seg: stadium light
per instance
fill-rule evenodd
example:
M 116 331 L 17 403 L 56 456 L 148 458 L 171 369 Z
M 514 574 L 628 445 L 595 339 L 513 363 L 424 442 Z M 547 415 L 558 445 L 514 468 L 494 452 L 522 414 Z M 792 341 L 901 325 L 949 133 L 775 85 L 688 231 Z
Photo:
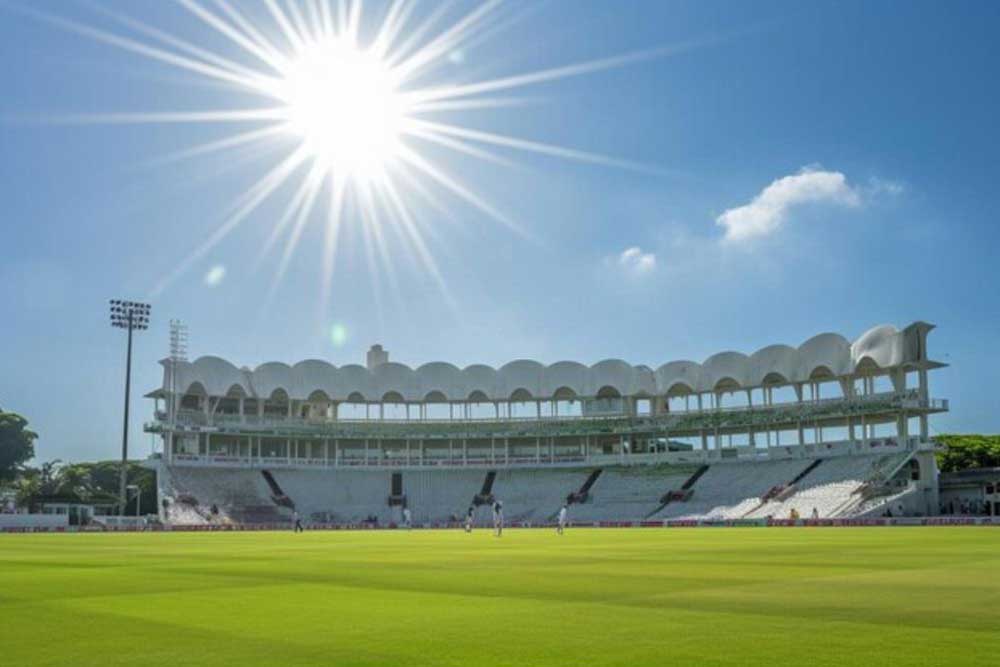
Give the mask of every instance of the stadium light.
M 141 490 L 139 486 L 134 484 L 126 486 L 127 491 L 131 492 L 136 502 L 137 513 L 136 514 L 137 518 L 141 516 Z
M 151 306 L 145 303 L 113 299 L 110 302 L 110 321 L 112 327 L 126 329 L 128 333 L 127 340 L 127 349 L 124 406 L 122 449 L 119 490 L 119 516 L 124 516 L 127 502 L 126 498 L 129 412 L 130 383 L 133 330 L 147 330 L 149 323 Z

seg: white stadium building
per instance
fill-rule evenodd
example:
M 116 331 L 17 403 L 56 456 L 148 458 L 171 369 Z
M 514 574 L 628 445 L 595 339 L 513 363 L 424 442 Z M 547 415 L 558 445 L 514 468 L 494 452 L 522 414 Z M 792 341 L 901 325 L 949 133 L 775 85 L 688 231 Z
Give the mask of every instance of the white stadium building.
M 496 367 L 435 362 L 413 368 L 391 361 L 379 345 L 369 351 L 366 365 L 334 366 L 319 359 L 240 368 L 221 358 L 165 359 L 163 386 L 146 395 L 155 401 L 155 417 L 145 428 L 163 440 L 151 463 L 157 467 L 162 520 L 178 525 L 210 523 L 263 524 L 287 522 L 293 509 L 314 525 L 398 524 L 405 505 L 418 525 L 446 525 L 494 499 L 503 500 L 507 521 L 528 524 L 548 523 L 566 501 L 573 523 L 702 521 L 800 517 L 840 518 L 938 513 L 937 474 L 927 418 L 948 409 L 947 402 L 929 396 L 928 371 L 944 365 L 928 358 L 926 340 L 934 325 L 917 321 L 901 330 L 889 325 L 872 328 L 852 342 L 838 334 L 822 333 L 796 347 L 775 344 L 751 354 L 720 352 L 701 362 L 673 361 L 654 368 L 610 358 L 589 366 L 568 360 L 546 365 L 528 359 Z

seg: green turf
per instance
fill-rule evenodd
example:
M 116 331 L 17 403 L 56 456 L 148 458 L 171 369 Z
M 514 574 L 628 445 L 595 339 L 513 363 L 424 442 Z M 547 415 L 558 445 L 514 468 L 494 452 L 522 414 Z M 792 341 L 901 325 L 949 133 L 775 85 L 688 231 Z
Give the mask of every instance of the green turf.
M 577 665 L 978 665 L 996 664 L 1000 653 L 1000 528 L 694 529 L 569 530 L 562 538 L 547 530 L 511 530 L 499 540 L 482 530 L 468 536 L 460 531 L 172 534 L 0 535 L 0 665 L 148 665 Z

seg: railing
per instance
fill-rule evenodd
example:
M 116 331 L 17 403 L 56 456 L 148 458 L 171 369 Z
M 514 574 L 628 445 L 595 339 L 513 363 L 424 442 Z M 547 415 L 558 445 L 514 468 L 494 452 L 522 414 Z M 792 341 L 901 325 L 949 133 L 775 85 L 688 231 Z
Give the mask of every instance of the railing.
M 170 428 L 235 431 L 252 429 L 280 432 L 310 432 L 346 438 L 387 437 L 492 437 L 531 437 L 567 434 L 615 434 L 668 432 L 675 434 L 705 430 L 759 427 L 791 422 L 905 410 L 927 409 L 937 411 L 948 410 L 948 401 L 944 399 L 921 399 L 916 389 L 903 392 L 889 392 L 864 396 L 752 407 L 707 409 L 638 416 L 575 416 L 531 418 L 451 420 L 362 420 L 344 419 L 332 420 L 266 415 L 207 414 L 201 411 L 181 410 L 172 425 L 161 412 L 156 414 L 157 420 L 145 426 L 148 431 L 155 432 Z
M 412 455 L 408 458 L 396 456 L 386 457 L 371 451 L 367 457 L 357 454 L 336 456 L 332 451 L 330 459 L 318 458 L 269 457 L 220 454 L 203 455 L 178 453 L 162 460 L 171 465 L 249 468 L 291 468 L 306 469 L 329 468 L 408 469 L 444 468 L 482 468 L 555 467 L 668 464 L 673 465 L 698 465 L 706 463 L 741 463 L 790 459 L 819 458 L 901 452 L 933 447 L 933 443 L 922 441 L 918 436 L 906 439 L 882 438 L 865 441 L 839 441 L 765 448 L 744 447 L 676 452 L 597 454 L 584 455 L 577 452 L 544 453 L 540 456 L 504 456 L 501 451 L 491 456 L 478 451 L 464 458 L 460 456 L 442 457 Z

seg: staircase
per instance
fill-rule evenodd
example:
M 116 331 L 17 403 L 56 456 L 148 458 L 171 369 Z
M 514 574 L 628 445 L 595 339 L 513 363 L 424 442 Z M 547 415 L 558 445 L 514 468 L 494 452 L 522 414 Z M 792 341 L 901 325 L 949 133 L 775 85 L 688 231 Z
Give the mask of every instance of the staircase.
M 684 502 L 688 500 L 694 492 L 692 488 L 698 480 L 710 467 L 706 464 L 699 467 L 683 484 L 679 490 L 669 489 L 660 499 L 660 505 L 654 510 L 645 516 L 647 519 L 655 515 L 661 511 L 672 502 Z
M 586 502 L 589 497 L 589 491 L 602 473 L 602 469 L 599 468 L 594 470 L 590 473 L 585 481 L 577 491 L 570 494 L 567 499 L 567 504 L 581 504 Z
M 474 496 L 472 504 L 477 507 L 483 505 L 493 504 L 494 498 L 492 491 L 496 476 L 496 471 L 488 471 L 484 480 L 483 484 L 479 493 Z
M 816 459 L 807 467 L 794 478 L 789 482 L 788 486 L 791 486 L 797 484 L 809 474 L 823 462 L 823 459 Z
M 265 469 L 261 473 L 267 484 L 271 492 L 272 501 L 277 505 L 295 510 L 295 504 L 293 500 L 285 494 L 270 471 Z

